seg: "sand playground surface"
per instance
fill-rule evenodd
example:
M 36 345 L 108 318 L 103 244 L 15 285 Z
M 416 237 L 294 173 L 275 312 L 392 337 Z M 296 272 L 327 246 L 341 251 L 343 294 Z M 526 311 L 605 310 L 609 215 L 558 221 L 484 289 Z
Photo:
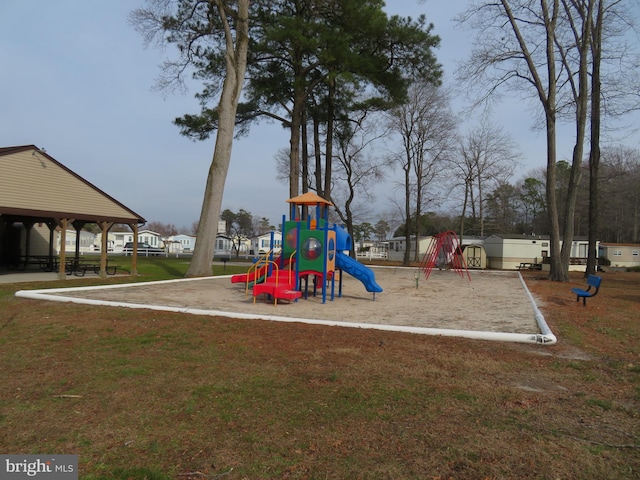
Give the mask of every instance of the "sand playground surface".
M 232 284 L 229 276 L 107 286 L 42 290 L 33 298 L 147 308 L 243 318 L 288 321 L 304 321 L 308 323 L 360 325 L 388 326 L 392 329 L 410 327 L 524 334 L 540 334 L 540 327 L 537 319 L 540 314 L 518 272 L 469 271 L 470 278 L 453 271 L 433 270 L 427 280 L 417 268 L 385 267 L 372 267 L 376 280 L 384 291 L 374 295 L 368 292 L 360 281 L 345 273 L 342 282 L 342 296 L 338 297 L 339 283 L 336 278 L 333 302 L 328 286 L 326 303 L 322 303 L 322 293 L 319 287 L 316 296 L 309 290 L 308 298 L 290 302 L 279 300 L 277 305 L 261 296 L 255 302 L 250 290 L 245 297 L 245 284 Z

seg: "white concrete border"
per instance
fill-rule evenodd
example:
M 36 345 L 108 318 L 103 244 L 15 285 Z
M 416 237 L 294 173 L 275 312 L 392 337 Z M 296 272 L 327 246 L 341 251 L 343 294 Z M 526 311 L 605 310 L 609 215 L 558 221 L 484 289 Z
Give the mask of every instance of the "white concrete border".
M 301 318 L 295 318 L 272 315 L 262 315 L 177 307 L 158 305 L 119 302 L 57 295 L 66 292 L 98 290 L 196 281 L 201 280 L 211 280 L 211 277 L 180 279 L 151 282 L 139 282 L 135 283 L 33 290 L 21 290 L 16 292 L 16 297 L 72 303 L 165 311 L 198 315 L 221 316 L 230 318 L 263 320 L 283 322 L 296 322 L 317 325 L 383 330 L 428 335 L 432 335 L 498 341 L 550 345 L 557 344 L 557 339 L 549 328 L 533 297 L 529 291 L 520 272 L 516 272 L 533 307 L 536 322 L 541 333 L 529 334 L 445 329 L 377 324 L 346 322 Z M 219 279 L 230 278 L 231 274 L 214 278 Z M 402 268 L 400 267 L 381 267 L 385 268 Z

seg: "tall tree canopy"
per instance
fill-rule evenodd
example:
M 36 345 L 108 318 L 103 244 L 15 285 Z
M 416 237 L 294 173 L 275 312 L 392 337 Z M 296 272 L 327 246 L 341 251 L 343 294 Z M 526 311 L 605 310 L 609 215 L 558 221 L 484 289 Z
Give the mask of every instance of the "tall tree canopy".
M 131 18 L 146 40 L 177 45 L 178 59 L 164 64 L 160 85 L 164 88 L 183 84 L 185 72 L 190 72 L 204 87 L 196 96 L 202 105 L 199 113 L 185 115 L 175 120 L 183 135 L 199 140 L 207 139 L 213 132 L 217 133 L 215 150 L 207 182 L 204 202 L 198 226 L 198 242 L 187 276 L 210 275 L 209 261 L 213 253 L 216 231 L 234 134 L 246 133 L 251 122 L 266 116 L 279 121 L 290 130 L 289 161 L 289 190 L 292 197 L 298 195 L 300 186 L 300 165 L 306 168 L 307 124 L 310 118 L 315 126 L 316 186 L 322 196 L 331 199 L 334 123 L 349 121 L 350 113 L 390 107 L 404 100 L 411 78 L 437 83 L 441 73 L 433 52 L 440 39 L 431 34 L 432 27 L 423 15 L 417 19 L 386 16 L 383 0 L 254 0 L 250 5 L 248 0 L 147 0 L 149 8 L 136 10 Z M 324 166 L 319 150 L 320 132 L 324 133 Z M 245 75 L 248 79 L 243 103 L 239 103 Z
M 416 20 L 394 16 L 389 18 L 383 10 L 384 2 L 379 0 L 278 0 L 266 2 L 254 1 L 251 13 L 251 41 L 245 101 L 239 107 L 240 132 L 245 132 L 251 122 L 266 116 L 277 121 L 290 130 L 289 153 L 289 194 L 296 197 L 300 188 L 300 164 L 304 165 L 307 159 L 301 159 L 301 150 L 309 141 L 304 136 L 307 119 L 323 126 L 325 151 L 322 169 L 315 168 L 317 176 L 324 172 L 324 180 L 316 182 L 318 193 L 329 199 L 331 184 L 331 159 L 333 155 L 333 124 L 336 119 L 348 116 L 349 111 L 367 108 L 385 108 L 404 99 L 411 74 L 436 82 L 441 70 L 432 51 L 440 39 L 431 34 L 432 27 L 423 15 Z M 200 139 L 206 138 L 216 127 L 218 120 L 217 112 L 209 106 L 208 90 L 200 96 L 202 107 L 200 114 L 184 116 L 176 121 L 184 134 Z M 315 155 L 319 156 L 320 140 L 315 140 Z

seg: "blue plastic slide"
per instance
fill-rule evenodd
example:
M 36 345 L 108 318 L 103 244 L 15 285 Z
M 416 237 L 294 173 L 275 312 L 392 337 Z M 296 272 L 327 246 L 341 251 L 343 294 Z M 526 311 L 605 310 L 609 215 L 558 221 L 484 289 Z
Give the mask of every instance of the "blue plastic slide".
M 346 272 L 362 282 L 368 292 L 382 292 L 383 290 L 376 282 L 374 273 L 371 269 L 360 263 L 349 256 L 338 251 L 336 254 L 336 267 Z

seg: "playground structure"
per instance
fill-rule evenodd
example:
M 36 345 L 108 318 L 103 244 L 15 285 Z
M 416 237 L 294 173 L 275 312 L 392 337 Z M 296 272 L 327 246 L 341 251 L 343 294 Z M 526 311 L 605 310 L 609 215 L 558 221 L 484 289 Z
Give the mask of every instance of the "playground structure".
M 434 267 L 453 269 L 456 273 L 464 278 L 465 272 L 470 282 L 471 279 L 464 256 L 463 257 L 461 243 L 454 231 L 446 231 L 433 236 L 420 265 L 420 269 L 423 273 L 426 279 L 428 279 Z
M 251 287 L 254 299 L 263 294 L 274 300 L 275 305 L 279 299 L 292 301 L 308 295 L 310 278 L 313 283 L 313 296 L 321 285 L 322 303 L 326 302 L 328 294 L 332 302 L 335 297 L 336 272 L 339 277 L 338 297 L 342 296 L 342 272 L 346 272 L 361 281 L 367 291 L 373 293 L 373 301 L 377 292 L 382 292 L 382 288 L 376 283 L 372 270 L 342 252 L 350 250 L 352 246 L 351 237 L 343 227 L 329 225 L 328 210 L 333 204 L 313 193 L 307 193 L 287 200 L 290 205 L 289 220 L 283 215 L 282 224 L 283 238 L 281 252 L 278 258 L 274 256 L 273 241 L 269 252 L 258 259 L 246 274 L 232 276 L 231 281 L 235 283 L 245 283 L 246 295 Z

